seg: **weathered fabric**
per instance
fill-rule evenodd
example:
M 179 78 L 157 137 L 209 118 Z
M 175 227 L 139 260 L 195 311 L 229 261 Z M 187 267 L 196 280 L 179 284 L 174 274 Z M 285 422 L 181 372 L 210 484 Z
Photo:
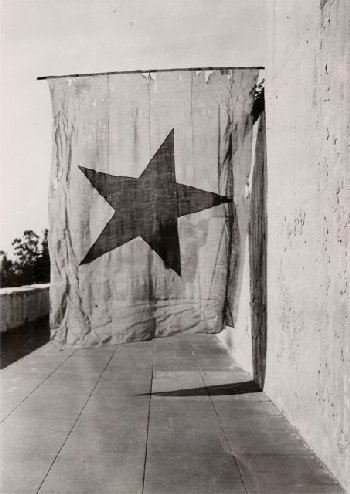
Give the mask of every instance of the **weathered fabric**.
M 53 340 L 73 346 L 91 346 L 106 343 L 120 343 L 161 337 L 180 332 L 218 333 L 234 316 L 240 251 L 239 234 L 247 229 L 244 191 L 251 166 L 252 124 L 251 111 L 258 70 L 236 70 L 223 72 L 181 71 L 144 74 L 122 74 L 50 79 L 53 113 L 53 153 L 49 204 L 50 208 L 51 302 L 51 327 Z

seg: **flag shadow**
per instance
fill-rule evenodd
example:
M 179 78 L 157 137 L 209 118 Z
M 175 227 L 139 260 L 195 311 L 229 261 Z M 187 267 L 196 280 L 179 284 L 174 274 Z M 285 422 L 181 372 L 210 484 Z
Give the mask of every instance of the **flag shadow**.
M 179 389 L 171 391 L 153 392 L 140 394 L 143 396 L 153 396 L 176 397 L 188 397 L 203 396 L 207 395 L 212 396 L 222 396 L 239 395 L 260 392 L 262 391 L 258 384 L 254 381 L 242 382 L 218 385 L 205 386 L 201 387 L 185 389 Z

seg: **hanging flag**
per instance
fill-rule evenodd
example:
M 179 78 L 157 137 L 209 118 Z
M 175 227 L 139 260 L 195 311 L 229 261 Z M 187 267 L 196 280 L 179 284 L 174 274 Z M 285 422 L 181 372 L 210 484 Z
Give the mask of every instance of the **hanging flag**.
M 251 164 L 253 91 L 259 72 L 255 69 L 235 69 L 209 72 L 188 70 L 50 78 L 54 126 L 50 202 L 50 250 L 52 270 L 51 309 L 52 339 L 73 346 L 91 346 L 107 343 L 115 344 L 161 337 L 182 332 L 218 333 L 233 318 L 240 249 L 239 231 L 247 227 L 247 215 L 244 191 Z

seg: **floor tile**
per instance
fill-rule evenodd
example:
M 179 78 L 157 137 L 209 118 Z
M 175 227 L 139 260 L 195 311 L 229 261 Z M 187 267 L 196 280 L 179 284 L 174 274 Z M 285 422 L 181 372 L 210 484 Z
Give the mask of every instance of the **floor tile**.
M 100 357 L 108 359 L 118 350 L 118 345 L 101 345 L 101 346 L 90 348 L 85 348 L 79 349 L 75 352 L 77 357 L 83 356 L 84 358 L 85 356 L 92 357 Z
M 310 484 L 297 483 L 291 484 L 280 483 L 274 484 L 268 483 L 266 484 L 246 484 L 248 492 L 248 494 L 346 494 L 344 490 L 340 486 L 336 484 L 324 484 L 320 485 Z
M 232 363 L 229 358 L 225 359 L 220 358 L 220 361 L 219 359 L 215 359 L 215 360 L 208 357 L 209 358 L 206 358 L 196 359 L 197 362 L 199 367 L 202 371 L 230 371 L 236 368 L 235 364 Z
M 143 353 L 147 352 L 152 353 L 155 345 L 155 340 L 150 340 L 148 341 L 142 341 L 127 343 L 119 346 L 118 351 L 118 352 L 123 353 L 121 352 L 126 352 L 129 350 L 133 352 L 139 351 Z
M 45 372 L 39 373 L 36 375 L 32 373 L 27 374 L 25 368 L 14 375 L 12 372 L 11 375 L 1 375 L 0 398 L 1 402 L 0 406 L 1 414 L 1 420 L 6 417 L 9 413 L 22 403 L 25 399 L 38 389 L 45 383 L 49 375 Z
M 193 384 L 200 384 L 200 382 L 203 387 L 203 381 L 200 373 L 197 368 L 192 371 L 188 371 L 184 372 L 182 371 L 177 371 L 161 370 L 153 372 L 153 380 L 163 379 L 167 379 L 171 380 L 173 379 L 181 381 L 185 380 L 186 381 L 190 381 L 192 386 L 192 381 L 197 381 Z
M 64 446 L 63 454 L 72 453 L 108 452 L 131 453 L 140 454 L 144 455 L 146 448 L 147 432 L 146 428 L 140 430 L 130 426 L 127 422 L 118 425 L 119 427 L 115 426 L 109 422 L 95 420 L 94 424 L 90 423 L 89 427 L 77 423 Z
M 283 416 L 273 415 L 266 416 L 263 414 L 247 414 L 247 416 L 237 413 L 232 416 L 228 415 L 219 415 L 220 422 L 225 431 L 266 432 L 270 432 L 279 430 L 283 431 L 291 427 Z
M 115 428 L 119 429 L 124 427 L 126 429 L 131 428 L 139 430 L 146 430 L 148 425 L 149 399 L 147 402 L 143 401 L 140 402 L 137 398 L 126 399 L 118 399 L 114 402 L 111 402 L 108 407 L 101 407 L 97 397 L 97 401 L 94 396 L 93 396 L 80 416 L 78 421 L 77 426 L 89 429 L 94 427 L 100 423 L 106 424 L 106 427 Z
M 253 426 L 253 431 L 258 427 L 262 427 L 265 421 L 267 426 L 271 423 L 277 422 L 280 418 L 281 425 L 285 426 L 287 422 L 273 404 L 268 401 L 214 401 L 214 405 L 221 423 L 226 429 L 241 427 L 246 430 Z
M 102 369 L 100 370 L 87 370 L 79 368 L 74 367 L 70 367 L 65 369 L 61 369 L 57 371 L 54 376 L 55 380 L 65 382 L 69 381 L 70 377 L 74 375 L 78 382 L 84 384 L 84 383 L 93 385 L 97 383 L 102 373 Z
M 153 402 L 155 400 L 167 401 L 175 403 L 177 400 L 181 401 L 185 398 L 196 401 L 201 402 L 211 402 L 209 395 L 201 389 L 198 393 L 196 389 L 194 391 L 190 389 L 191 390 L 183 390 L 170 392 L 166 392 L 152 393 L 151 397 Z
M 147 456 L 145 479 L 145 493 L 152 494 L 156 492 L 166 494 L 174 493 L 191 494 L 234 492 L 239 494 L 245 492 L 239 471 L 236 466 L 234 458 L 230 455 L 222 456 L 167 455 L 161 454 L 153 454 Z
M 148 422 L 148 414 L 142 414 L 123 412 L 116 412 L 118 413 L 99 414 L 83 413 L 79 418 L 79 426 L 84 427 L 88 429 L 95 426 L 95 424 L 102 420 L 106 421 L 111 427 L 122 428 L 126 428 L 130 427 L 139 430 L 146 430 Z
M 144 479 L 144 494 L 201 494 L 246 493 L 242 477 L 250 494 L 340 494 L 341 489 L 263 392 L 259 392 L 249 375 L 241 370 L 223 350 L 213 335 L 178 335 L 174 338 L 84 350 L 60 352 L 48 346 L 39 349 L 0 374 L 5 410 L 12 411 L 1 426 L 3 448 L 1 466 L 3 470 L 0 493 L 19 492 L 23 494 L 36 491 L 48 472 L 41 493 L 115 493 L 126 494 L 141 493 Z M 146 469 L 144 473 L 147 437 L 148 439 Z
M 221 430 L 185 430 L 187 429 L 173 431 L 175 430 L 168 431 L 155 428 L 150 428 L 148 438 L 148 454 L 160 453 L 165 455 L 178 454 L 188 454 L 200 456 L 204 455 L 217 456 L 231 454 L 231 451 L 224 435 Z
M 29 355 L 10 366 L 4 369 L 1 373 L 1 380 L 13 377 L 22 377 L 33 371 L 36 373 L 41 372 L 46 375 L 48 375 L 61 365 L 74 354 L 74 350 L 70 349 L 65 349 L 61 351 L 54 350 L 53 348 L 46 344 L 45 346 L 33 352 Z
M 263 455 L 266 454 L 274 455 L 283 454 L 289 454 L 308 455 L 312 453 L 309 450 L 299 436 L 292 430 L 279 430 L 267 432 L 229 431 L 225 430 L 226 436 L 234 454 L 236 455 L 247 454 Z
M 15 427 L 21 427 L 23 423 L 29 428 L 37 428 L 42 427 L 54 430 L 70 430 L 80 413 L 83 407 L 83 403 L 77 407 L 74 403 L 72 407 L 69 402 L 62 402 L 60 407 L 46 407 L 43 401 L 28 400 L 28 403 L 25 402 L 12 413 L 4 422 L 5 426 L 9 421 Z
M 64 429 L 60 427 L 54 428 L 46 427 L 39 423 L 36 427 L 30 426 L 25 422 L 13 420 L 10 419 L 0 426 L 1 450 L 6 451 L 12 450 L 19 451 L 26 450 L 31 457 L 32 452 L 39 451 L 43 453 L 55 454 L 60 448 L 67 437 L 71 427 Z
M 173 348 L 170 344 L 168 347 L 166 347 L 159 349 L 157 348 L 155 352 L 156 355 L 162 357 L 189 358 L 193 358 L 193 355 L 190 347 L 189 346 L 183 347 L 177 347 Z
M 144 370 L 146 369 L 138 370 L 133 370 L 133 371 L 128 368 L 124 368 L 114 367 L 110 365 L 103 374 L 101 380 L 102 382 L 109 381 L 112 383 L 117 383 L 120 381 L 150 381 L 152 377 L 152 369 Z
M 19 389 L 23 386 L 29 387 L 33 387 L 37 386 L 41 382 L 42 382 L 50 375 L 54 368 L 50 371 L 46 368 L 33 369 L 30 367 L 19 367 L 19 363 L 17 366 L 16 373 L 12 372 L 9 372 L 6 374 L 1 375 L 1 388 L 3 391 L 7 391 L 11 389 Z
M 243 477 L 246 483 L 258 485 L 263 484 L 280 484 L 293 485 L 297 484 L 304 485 L 320 485 L 333 483 L 329 474 L 325 467 L 314 456 L 286 455 L 237 455 L 237 461 Z
M 181 395 L 181 391 L 186 390 L 192 390 L 201 394 L 207 394 L 206 390 L 201 377 L 199 373 L 189 372 L 185 373 L 181 372 L 175 372 L 157 379 L 153 379 L 152 386 L 152 393 L 177 392 Z
M 216 347 L 221 346 L 215 336 L 206 334 L 196 334 L 192 335 L 187 335 L 186 338 L 187 340 L 191 346 L 212 347 Z
M 145 396 L 150 394 L 151 388 L 151 382 L 144 383 L 142 382 L 132 381 L 134 382 L 120 382 L 116 384 L 109 384 L 108 382 L 100 383 L 96 389 L 96 395 L 104 395 L 107 397 L 115 398 L 120 397 L 132 397 Z
M 152 398 L 151 402 L 150 423 L 150 428 L 161 430 L 210 430 L 214 431 L 221 430 L 221 427 L 214 409 L 210 401 L 200 401 L 186 398 L 175 400 L 156 400 Z
M 110 365 L 113 367 L 132 368 L 136 369 L 148 368 L 152 366 L 152 353 L 146 354 L 144 352 L 136 353 L 128 352 L 122 353 L 117 351 Z
M 20 403 L 24 401 L 28 395 L 27 390 L 22 393 L 15 393 L 12 395 L 8 395 L 0 394 L 0 421 L 6 420 L 6 417 L 10 416 L 13 411 L 20 405 Z
M 220 401 L 270 401 L 266 394 L 259 391 L 255 392 L 250 389 L 246 390 L 246 386 L 232 386 L 228 389 L 226 388 L 218 390 L 208 389 L 210 395 L 213 402 Z
M 214 483 L 209 485 L 200 483 L 200 486 L 194 481 L 186 483 L 185 487 L 182 482 L 170 485 L 168 481 L 164 479 L 165 480 L 153 482 L 145 482 L 144 494 L 247 494 L 244 485 L 240 482 L 229 482 L 220 484 L 218 483 Z
M 225 383 L 226 380 L 210 380 L 205 382 L 206 387 L 209 394 L 214 400 L 218 401 L 222 400 L 229 401 L 269 401 L 265 394 L 261 392 L 259 386 L 253 381 L 247 381 L 246 378 L 237 379 L 233 379 Z
M 184 338 L 179 337 L 178 339 L 175 335 L 175 337 L 171 337 L 171 341 L 168 337 L 164 338 L 159 338 L 155 340 L 155 344 L 154 346 L 155 352 L 163 349 L 171 347 L 175 349 L 184 348 L 190 348 L 191 346 L 189 342 Z
M 198 366 L 195 360 L 192 358 L 184 357 L 186 358 L 156 356 L 154 360 L 154 371 L 198 371 Z
M 53 376 L 51 378 L 36 390 L 33 396 L 39 402 L 43 399 L 50 402 L 59 401 L 63 402 L 73 400 L 71 399 L 81 400 L 85 399 L 89 396 L 96 385 L 96 381 L 90 382 L 76 380 L 76 384 L 73 388 L 68 379 L 61 381 Z
M 108 367 L 106 371 L 101 377 L 100 383 L 115 385 L 126 383 L 150 384 L 152 377 L 152 370 L 136 370 L 133 372 L 128 369 L 125 369 L 121 371 L 119 369 L 117 370 L 112 367 Z
M 37 417 L 43 420 L 48 419 L 53 419 L 59 421 L 65 417 L 76 417 L 83 409 L 87 399 L 87 395 L 70 395 L 68 399 L 62 400 L 60 396 L 53 396 L 46 399 L 44 392 L 37 395 L 34 394 L 23 403 L 15 413 L 20 414 L 24 417 Z
M 202 374 L 204 382 L 208 385 L 219 384 L 232 384 L 242 382 L 247 382 L 251 381 L 251 376 L 247 373 L 240 369 L 235 368 L 230 371 L 203 371 Z
M 0 460 L 0 490 L 1 494 L 16 493 L 24 494 L 36 492 L 48 471 L 54 459 L 55 454 L 48 454 L 48 450 L 41 450 L 33 452 L 31 449 L 11 450 L 4 451 L 2 448 Z
M 193 346 L 192 349 L 193 354 L 196 359 L 204 358 L 215 359 L 223 357 L 223 358 L 227 359 L 228 355 L 227 356 L 227 352 L 223 347 L 215 346 L 202 347 L 200 346 Z M 231 362 L 232 364 L 232 359 Z
M 108 395 L 107 393 L 101 392 L 99 387 L 97 387 L 87 403 L 83 414 L 90 412 L 97 414 L 105 412 L 114 412 L 137 413 L 139 414 L 148 413 L 150 396 L 130 396 Z
M 61 494 L 68 493 L 79 493 L 100 494 L 111 493 L 138 494 L 142 492 L 142 487 L 144 463 L 144 455 L 130 455 L 122 453 L 102 452 L 87 454 L 60 454 L 52 468 L 40 492 L 50 494 L 57 493 Z

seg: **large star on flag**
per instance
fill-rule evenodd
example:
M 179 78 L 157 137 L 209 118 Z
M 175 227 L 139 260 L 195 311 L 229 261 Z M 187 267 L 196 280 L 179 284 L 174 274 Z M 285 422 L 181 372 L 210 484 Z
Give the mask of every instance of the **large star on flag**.
M 231 199 L 214 193 L 177 183 L 175 175 L 174 142 L 174 128 L 166 138 L 138 179 L 124 176 L 115 176 L 82 167 L 79 167 L 93 186 L 116 211 L 86 255 L 81 264 L 89 263 L 106 253 L 128 242 L 137 237 L 141 237 L 163 260 L 166 267 L 171 269 L 181 276 L 181 260 L 177 221 L 178 217 L 197 212 L 231 201 Z

